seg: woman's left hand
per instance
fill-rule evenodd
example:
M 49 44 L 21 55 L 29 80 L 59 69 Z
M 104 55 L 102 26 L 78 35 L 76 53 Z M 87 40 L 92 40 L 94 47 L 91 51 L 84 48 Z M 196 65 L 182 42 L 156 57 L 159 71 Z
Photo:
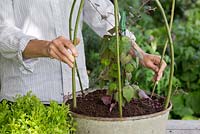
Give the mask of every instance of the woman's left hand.
M 160 63 L 161 57 L 160 56 L 146 53 L 137 45 L 135 41 L 132 40 L 131 43 L 132 41 L 132 46 L 130 50 L 130 54 L 134 57 L 139 57 L 140 61 L 140 62 L 143 66 L 153 70 L 155 73 L 153 80 L 156 82 L 160 80 L 162 77 L 164 71 L 167 65 L 165 61 L 163 60 L 162 59 L 161 65 L 160 67 Z
M 140 63 L 145 67 L 152 69 L 155 73 L 154 77 L 154 81 L 159 81 L 162 77 L 164 71 L 167 65 L 165 61 L 164 60 L 161 62 L 161 66 L 158 64 L 160 64 L 160 60 L 161 60 L 160 56 L 146 53 L 143 53 L 143 59 L 140 60 Z

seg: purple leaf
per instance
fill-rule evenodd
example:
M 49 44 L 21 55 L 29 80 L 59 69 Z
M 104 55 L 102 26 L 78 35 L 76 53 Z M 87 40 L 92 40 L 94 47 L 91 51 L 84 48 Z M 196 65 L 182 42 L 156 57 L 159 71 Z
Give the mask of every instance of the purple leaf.
M 110 107 L 109 111 L 112 112 L 112 110 L 116 105 L 118 103 L 112 103 L 110 106 Z
M 107 95 L 105 97 L 104 95 L 101 99 L 105 105 L 107 105 L 111 104 L 112 98 L 111 96 Z
M 146 98 L 151 99 L 143 90 L 139 90 L 138 93 L 139 96 L 142 100 L 142 98 Z

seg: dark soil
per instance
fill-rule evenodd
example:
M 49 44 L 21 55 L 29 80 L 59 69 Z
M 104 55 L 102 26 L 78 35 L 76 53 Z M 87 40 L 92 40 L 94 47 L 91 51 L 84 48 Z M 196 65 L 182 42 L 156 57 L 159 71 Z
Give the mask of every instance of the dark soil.
M 77 97 L 77 109 L 73 109 L 72 104 L 72 100 L 70 100 L 66 103 L 69 103 L 71 107 L 71 111 L 72 111 L 79 114 L 86 115 L 94 117 L 119 117 L 118 105 L 116 105 L 113 109 L 111 113 L 109 110 L 110 106 L 108 105 L 109 106 L 104 105 L 102 101 L 101 102 L 101 97 L 106 95 L 106 90 L 98 90 L 96 91 L 88 94 L 84 97 Z M 130 103 L 126 104 L 125 105 L 123 108 L 123 117 L 131 117 L 135 116 L 144 115 L 150 114 L 162 111 L 164 108 L 164 98 L 160 97 L 155 97 L 155 96 L 151 99 L 133 99 Z

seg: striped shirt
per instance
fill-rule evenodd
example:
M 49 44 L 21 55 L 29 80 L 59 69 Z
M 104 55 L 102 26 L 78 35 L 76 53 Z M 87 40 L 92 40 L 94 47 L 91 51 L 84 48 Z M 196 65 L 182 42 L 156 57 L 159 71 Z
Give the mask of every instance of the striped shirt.
M 12 101 L 14 101 L 13 97 L 14 97 L 18 94 L 24 95 L 31 90 L 33 94 L 40 98 L 43 103 L 49 103 L 50 100 L 54 100 L 62 104 L 64 96 L 71 93 L 71 70 L 68 65 L 55 59 L 45 58 L 27 59 L 23 59 L 22 53 L 29 41 L 33 39 L 52 40 L 61 35 L 69 39 L 68 27 L 68 23 L 71 7 L 73 0 L 0 0 L 0 89 L 0 100 L 5 99 Z M 81 39 L 81 43 L 77 47 L 79 55 L 77 59 L 77 62 L 84 89 L 88 87 L 88 77 L 86 69 L 85 61 L 83 40 L 81 30 L 83 20 L 98 34 L 101 36 L 105 35 L 109 29 L 113 28 L 114 23 L 113 6 L 109 0 L 85 0 L 84 8 L 79 25 L 78 37 Z M 75 10 L 74 12 L 73 25 L 77 14 L 78 10 Z M 80 90 L 77 77 L 76 76 L 77 86 L 77 91 Z M 75 8 L 78 9 L 79 4 L 77 4 Z M 101 17 L 106 16 L 106 20 Z M 76 1 L 80 4 L 80 0 Z M 131 33 L 130 36 L 135 37 Z

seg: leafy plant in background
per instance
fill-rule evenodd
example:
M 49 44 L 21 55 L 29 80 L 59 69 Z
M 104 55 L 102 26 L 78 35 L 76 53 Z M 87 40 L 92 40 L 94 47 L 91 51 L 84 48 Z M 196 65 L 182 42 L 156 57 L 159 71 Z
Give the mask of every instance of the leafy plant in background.
M 102 101 L 107 105 L 109 104 L 111 106 L 110 111 L 111 111 L 115 104 L 119 101 L 118 96 L 118 87 L 117 80 L 118 82 L 117 63 L 116 42 L 116 37 L 114 36 L 105 36 L 103 40 L 102 45 L 102 49 L 100 53 L 101 58 L 102 70 L 99 77 L 100 78 L 100 82 L 102 86 L 106 86 L 108 87 L 107 96 L 102 97 Z M 139 87 L 131 83 L 132 73 L 137 68 L 138 64 L 138 62 L 134 61 L 129 53 L 131 45 L 131 42 L 129 38 L 125 36 L 120 36 L 119 47 L 120 52 L 119 53 L 121 66 L 120 64 L 121 71 L 122 91 L 122 102 L 124 106 L 125 102 L 129 103 L 133 98 L 138 98 L 138 92 L 140 92 L 140 91 Z
M 200 100 L 199 101 L 200 95 L 200 72 L 199 74 L 200 66 L 200 36 L 198 28 L 199 28 L 200 24 L 200 8 L 199 10 L 200 5 L 200 1 L 197 1 L 196 6 L 195 6 L 194 2 L 192 5 L 193 9 L 189 9 L 184 12 L 184 18 L 188 21 L 184 22 L 176 22 L 176 35 L 175 37 L 177 41 L 178 44 L 179 42 L 179 47 L 175 48 L 176 61 L 177 65 L 177 77 L 180 78 L 181 84 L 183 89 L 182 92 L 177 92 L 174 97 L 173 102 L 174 102 L 178 105 L 181 105 L 181 107 L 184 107 L 185 111 L 178 112 L 178 109 L 174 109 L 172 114 L 177 118 L 190 119 L 196 119 L 196 117 L 200 117 L 200 106 L 197 104 Z
M 199 53 L 200 51 L 199 46 L 200 42 L 199 37 L 199 29 L 198 31 L 199 23 L 200 12 L 199 5 L 199 1 L 195 1 L 197 2 L 190 2 L 190 4 L 186 6 L 178 6 L 176 10 L 181 14 L 177 14 L 177 16 L 182 17 L 181 20 L 176 20 L 173 27 L 173 36 L 175 39 L 175 44 L 177 44 L 175 47 L 175 58 L 176 64 L 175 69 L 176 73 L 176 80 L 175 78 L 174 83 L 176 82 L 177 87 L 174 87 L 174 95 L 172 100 L 174 105 L 175 105 L 171 113 L 171 117 L 173 118 L 192 119 L 196 119 L 200 115 L 198 111 L 199 109 L 199 105 L 198 105 L 194 102 L 199 102 L 199 92 L 200 87 L 199 80 L 200 79 L 199 74 L 200 66 L 199 68 L 200 59 L 199 61 L 200 56 Z M 156 37 L 159 35 L 162 35 L 163 32 L 162 27 L 159 27 L 155 29 L 150 29 L 147 31 L 149 36 L 150 35 Z M 153 40 L 153 44 L 157 44 L 157 49 L 159 50 L 159 46 L 158 44 L 163 44 L 160 40 L 162 39 L 158 40 Z M 186 9 L 184 12 L 180 13 L 181 9 L 181 8 Z M 183 3 L 184 2 L 178 1 L 179 4 L 182 5 Z M 189 100 L 193 97 L 193 101 Z
M 187 5 L 182 1 L 178 0 L 176 8 L 176 18 L 173 28 L 173 37 L 175 40 L 175 56 L 175 62 L 176 60 L 175 68 L 176 74 L 173 81 L 173 86 L 174 92 L 172 98 L 173 104 L 175 105 L 171 113 L 171 117 L 178 119 L 180 118 L 185 119 L 196 119 L 196 117 L 199 117 L 199 112 L 196 111 L 200 109 L 196 104 L 196 108 L 194 108 L 195 103 L 193 102 L 198 102 L 199 93 L 198 89 L 200 89 L 199 78 L 199 62 L 200 64 L 199 57 L 200 59 L 199 50 L 199 42 L 200 44 L 199 35 L 199 29 L 198 31 L 199 23 L 199 18 L 200 14 L 199 9 L 199 1 L 187 1 L 188 5 Z M 145 17 L 143 21 L 154 20 L 156 21 L 151 22 L 146 25 L 144 22 L 139 22 L 139 26 L 132 27 L 133 31 L 136 31 L 137 38 L 141 45 L 143 49 L 151 53 L 155 53 L 155 49 L 159 51 L 161 47 L 164 42 L 162 42 L 164 35 L 163 27 L 159 26 L 160 21 L 158 17 L 150 16 L 144 16 L 148 18 L 154 18 L 152 19 L 146 19 Z M 148 80 L 151 80 L 150 73 L 153 73 L 148 70 L 145 71 L 141 68 L 136 72 L 135 79 L 139 79 L 139 85 L 142 87 L 148 87 L 148 81 L 145 80 L 144 77 L 148 77 Z M 159 84 L 157 89 L 159 89 L 157 93 L 161 94 L 165 93 L 165 87 L 166 75 L 169 70 L 166 70 L 163 78 Z M 152 28 L 152 24 L 156 24 L 160 27 Z M 162 37 L 159 40 L 154 38 L 158 36 Z M 189 101 L 193 97 L 195 101 Z M 166 56 L 165 60 L 168 61 L 168 56 Z M 167 3 L 164 0 L 163 3 Z M 166 8 L 168 6 L 165 4 Z
M 199 69 L 200 63 L 200 48 L 199 26 L 200 14 L 200 0 L 189 1 L 185 0 L 176 0 L 175 14 L 176 18 L 174 23 L 173 28 L 172 34 L 175 42 L 175 76 L 173 79 L 173 93 L 172 100 L 174 105 L 177 105 L 173 109 L 171 113 L 171 118 L 180 119 L 180 118 L 187 119 L 198 119 L 200 116 L 198 109 L 200 112 L 198 105 L 195 106 L 195 102 L 199 102 L 200 94 L 199 95 L 200 83 Z M 128 19 L 130 21 L 128 26 L 131 31 L 133 31 L 137 38 L 138 43 L 142 49 L 149 53 L 156 54 L 161 53 L 161 48 L 163 48 L 164 41 L 166 33 L 161 21 L 160 20 L 160 15 L 153 11 L 157 10 L 155 4 L 151 2 L 143 6 L 138 14 L 141 17 L 137 18 L 137 23 L 131 23 L 133 19 Z M 139 66 L 138 71 L 133 72 L 132 83 L 136 83 L 143 89 L 151 91 L 153 85 L 151 81 L 153 73 L 152 71 Z M 88 44 L 90 49 L 85 49 L 92 54 L 86 55 L 89 62 L 95 61 L 95 68 L 87 64 L 91 72 L 101 70 L 96 66 L 100 63 L 97 62 L 99 58 L 98 53 L 99 48 L 100 50 L 101 42 L 95 40 L 99 39 L 96 35 L 94 40 L 91 38 L 84 38 L 85 44 L 87 48 Z M 129 12 L 136 12 L 143 5 L 141 1 L 127 0 L 127 2 L 120 0 L 119 1 L 120 6 L 127 11 L 128 18 L 134 18 L 132 17 Z M 156 93 L 162 95 L 166 95 L 167 83 L 166 83 L 169 72 L 167 68 L 162 78 L 158 85 Z M 168 17 L 170 12 L 169 6 L 170 6 L 168 2 L 164 0 L 161 0 L 165 9 L 167 9 Z M 90 33 L 93 35 L 95 35 L 85 24 L 84 28 L 84 32 Z M 188 80 L 184 80 L 183 75 L 185 78 L 184 73 L 189 74 Z M 94 73 L 90 73 L 90 80 L 94 80 Z M 169 65 L 169 57 L 168 55 L 165 56 L 165 60 Z M 179 110 L 183 107 L 191 110 Z M 189 101 L 188 102 L 189 98 L 193 98 L 193 101 Z M 169 52 L 169 48 L 167 48 L 167 55 Z M 181 112 L 183 111 L 193 111 L 191 112 Z M 133 10 L 129 7 L 132 6 Z M 129 2 L 129 5 L 125 4 Z M 92 81 L 92 85 L 95 85 Z M 86 35 L 90 37 L 90 35 Z
M 109 31 L 112 35 L 114 33 L 115 36 L 108 36 L 104 37 L 103 49 L 101 53 L 101 62 L 104 66 L 104 68 L 101 74 L 100 78 L 107 82 L 108 84 L 108 95 L 110 96 L 106 96 L 102 97 L 102 101 L 107 105 L 110 104 L 110 110 L 112 110 L 112 107 L 118 102 L 119 105 L 120 117 L 122 117 L 122 106 L 126 99 L 126 102 L 130 102 L 133 98 L 135 98 L 139 96 L 142 98 L 148 98 L 148 97 L 144 92 L 140 93 L 143 90 L 140 90 L 138 86 L 132 85 L 131 85 L 130 81 L 132 77 L 131 71 L 132 72 L 133 72 L 137 65 L 135 62 L 131 61 L 132 57 L 129 53 L 130 49 L 130 42 L 128 38 L 123 37 L 124 34 L 125 36 L 126 30 L 125 17 L 124 13 L 122 13 L 120 26 L 120 30 L 117 28 L 119 28 L 118 15 L 118 7 L 117 0 L 114 1 L 115 15 L 115 32 L 110 32 L 111 30 Z M 170 31 L 173 20 L 173 17 L 175 1 L 173 1 L 172 15 L 172 18 L 170 22 L 170 28 L 169 26 L 163 9 L 161 4 L 160 4 L 159 0 L 156 0 L 156 3 L 160 10 L 164 19 L 170 46 L 170 54 L 171 64 L 170 68 L 169 81 L 168 85 L 169 87 L 167 91 L 167 97 L 165 107 L 166 108 L 168 107 L 170 98 L 171 97 L 172 87 L 172 82 L 174 70 L 174 59 L 173 42 Z M 163 50 L 163 54 L 161 60 L 161 62 L 165 54 L 165 50 L 168 43 L 167 41 Z M 146 95 L 141 96 L 142 93 Z M 154 89 L 153 88 L 153 92 L 152 95 L 154 93 Z M 115 103 L 112 103 L 114 99 Z
M 29 92 L 27 95 L 23 96 L 19 96 L 16 98 L 16 102 L 12 103 L 4 100 L 0 105 L 0 133 L 3 134 L 26 134 L 30 133 L 37 134 L 75 134 L 75 124 L 73 119 L 69 111 L 69 106 L 64 105 L 66 104 L 59 105 L 55 102 L 51 101 L 50 106 L 44 106 L 46 105 L 42 104 L 40 100 L 34 96 Z
M 173 38 L 175 38 L 175 54 L 175 62 L 176 60 L 175 68 L 176 74 L 173 81 L 173 85 L 174 93 L 172 99 L 174 105 L 175 105 L 171 113 L 171 118 L 179 118 L 188 119 L 190 116 L 190 119 L 196 119 L 196 117 L 199 117 L 199 112 L 197 112 L 197 108 L 199 111 L 199 108 L 196 104 L 196 108 L 194 108 L 195 102 L 199 102 L 199 93 L 198 89 L 200 89 L 199 78 L 199 62 L 200 64 L 199 57 L 200 59 L 199 50 L 199 29 L 198 31 L 199 23 L 199 18 L 200 14 L 199 9 L 199 0 L 195 1 L 187 1 L 188 5 L 187 5 L 182 1 L 178 0 L 176 8 L 176 18 L 179 18 L 175 22 L 173 28 Z M 160 22 L 158 17 L 144 15 L 144 20 L 141 20 L 136 27 L 132 27 L 133 31 L 136 31 L 137 41 L 141 44 L 143 49 L 151 53 L 155 53 L 155 49 L 159 51 L 163 43 L 164 45 L 163 38 L 165 33 L 162 26 L 159 26 Z M 135 78 L 135 80 L 139 78 L 138 82 L 140 86 L 144 88 L 149 86 L 150 77 L 152 72 L 148 70 L 144 71 L 141 67 L 136 73 Z M 161 94 L 165 93 L 165 83 L 168 70 L 166 70 L 163 78 L 159 84 L 157 89 L 159 89 L 157 93 Z M 151 27 L 155 24 L 160 27 L 154 28 Z M 147 25 L 144 21 L 148 21 L 151 20 Z M 148 82 L 143 78 L 148 77 Z M 168 62 L 168 56 L 164 59 Z M 193 97 L 195 101 L 189 101 Z M 156 37 L 160 36 L 160 39 L 156 39 Z M 169 5 L 163 4 L 167 7 Z M 180 109 L 184 107 L 183 111 Z M 165 0 L 163 3 L 167 3 Z

